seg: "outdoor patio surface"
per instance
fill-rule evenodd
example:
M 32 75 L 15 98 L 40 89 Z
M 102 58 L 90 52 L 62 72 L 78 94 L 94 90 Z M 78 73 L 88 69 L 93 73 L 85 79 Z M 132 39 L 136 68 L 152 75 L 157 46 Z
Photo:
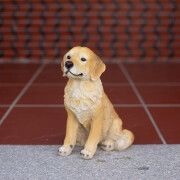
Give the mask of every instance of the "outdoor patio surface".
M 34 146 L 28 145 L 21 146 L 13 145 L 0 145 L 0 162 L 1 166 L 0 171 L 0 179 L 5 180 L 22 180 L 26 179 L 31 180 L 73 180 L 71 179 L 80 180 L 179 180 L 180 174 L 180 145 L 134 145 L 130 148 L 122 152 L 113 151 L 111 152 L 107 152 L 103 151 L 98 148 L 97 152 L 92 160 L 85 160 L 80 157 L 80 147 L 76 147 L 70 156 L 66 157 L 58 156 L 57 151 L 59 146 L 55 145 L 43 145 Z
M 179 179 L 180 175 L 180 125 L 179 121 L 180 117 L 180 64 L 176 63 L 122 63 L 116 64 L 110 63 L 106 63 L 107 69 L 101 77 L 105 91 L 114 105 L 116 110 L 123 121 L 123 127 L 131 130 L 135 135 L 135 141 L 133 146 L 122 152 L 113 151 L 108 153 L 99 148 L 92 160 L 83 160 L 80 156 L 81 147 L 76 147 L 72 154 L 67 157 L 62 157 L 58 156 L 58 147 L 63 144 L 65 134 L 66 120 L 67 115 L 63 103 L 64 89 L 67 79 L 62 77 L 62 73 L 60 68 L 60 64 L 41 64 L 33 63 L 29 64 L 11 63 L 2 63 L 0 66 L 0 166 L 0 179 L 10 180 L 19 179 L 40 179 L 45 180 L 54 179 L 91 179 L 95 180 L 104 179 L 154 179 L 162 180 L 171 179 Z
M 107 63 L 106 65 L 107 69 L 101 77 L 105 91 L 114 105 L 116 110 L 123 121 L 123 127 L 132 130 L 135 135 L 135 140 L 134 144 L 180 144 L 180 132 L 179 134 L 180 125 L 179 121 L 180 117 L 180 64 L 176 63 L 133 63 L 129 64 L 123 63 L 119 64 Z M 66 113 L 63 102 L 64 89 L 67 79 L 62 77 L 62 73 L 60 68 L 60 64 L 18 64 L 2 63 L 0 66 L 0 144 L 23 145 L 62 145 L 65 134 L 66 118 Z

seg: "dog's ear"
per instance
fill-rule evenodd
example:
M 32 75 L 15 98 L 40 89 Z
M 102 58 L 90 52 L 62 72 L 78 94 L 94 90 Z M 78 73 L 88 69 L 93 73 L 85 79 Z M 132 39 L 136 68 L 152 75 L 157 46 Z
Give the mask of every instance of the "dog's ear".
M 93 68 L 91 72 L 91 80 L 94 81 L 98 79 L 105 70 L 106 68 L 105 64 L 103 63 L 99 56 L 97 56 L 94 52 L 94 61 L 95 59 L 94 63 Z
M 64 70 L 64 57 L 63 60 L 61 62 L 61 69 L 63 73 L 63 77 L 65 77 L 66 76 Z

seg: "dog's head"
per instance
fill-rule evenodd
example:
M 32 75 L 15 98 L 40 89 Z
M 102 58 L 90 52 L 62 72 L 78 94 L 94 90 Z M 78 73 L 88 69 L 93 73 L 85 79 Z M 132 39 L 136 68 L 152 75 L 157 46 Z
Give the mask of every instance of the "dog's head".
M 67 76 L 69 78 L 74 78 L 78 79 L 87 80 L 89 79 L 93 81 L 97 80 L 105 70 L 105 65 L 99 57 L 93 51 L 86 47 L 82 47 L 78 46 L 73 48 L 70 51 L 64 55 L 63 60 L 61 63 L 61 67 L 63 72 L 63 76 Z

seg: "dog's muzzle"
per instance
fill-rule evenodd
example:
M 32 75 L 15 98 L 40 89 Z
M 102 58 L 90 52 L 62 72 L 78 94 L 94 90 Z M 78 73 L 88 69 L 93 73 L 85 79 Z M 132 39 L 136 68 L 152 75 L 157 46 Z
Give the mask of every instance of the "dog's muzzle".
M 73 62 L 69 61 L 68 60 L 65 64 L 66 68 L 69 69 L 73 67 L 74 66 Z

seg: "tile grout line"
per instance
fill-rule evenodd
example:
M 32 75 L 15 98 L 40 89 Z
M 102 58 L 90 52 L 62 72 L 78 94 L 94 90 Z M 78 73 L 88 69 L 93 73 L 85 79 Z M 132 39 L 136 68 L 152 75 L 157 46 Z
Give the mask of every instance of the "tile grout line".
M 141 96 L 133 82 L 130 76 L 126 70 L 122 63 L 119 63 L 119 66 L 125 76 L 130 84 L 137 97 L 141 103 L 148 116 L 156 131 L 159 137 L 163 143 L 163 144 L 167 144 L 157 125 L 150 112 L 144 102 L 144 101 Z
M 148 83 L 143 82 L 141 83 L 135 83 L 137 87 L 138 86 L 180 86 L 180 83 L 169 82 L 163 83 L 165 82 L 151 83 L 152 82 Z M 33 86 L 65 86 L 66 84 L 66 82 L 60 82 L 55 83 L 33 83 Z M 120 82 L 110 83 L 103 82 L 103 85 L 108 86 L 127 86 L 130 84 L 128 83 L 124 83 Z M 0 81 L 0 87 L 9 86 L 23 86 L 27 84 L 25 83 L 1 83 Z
M 15 63 L 14 61 L 13 64 L 42 64 L 42 62 L 37 61 L 40 59 L 36 60 L 38 59 L 31 59 L 35 61 L 33 62 L 26 62 L 21 60 L 21 57 L 20 59 L 16 59 Z M 52 59 L 45 59 L 43 62 L 43 63 L 50 64 L 50 65 L 53 64 L 53 65 L 60 64 L 59 60 L 53 61 L 52 63 Z M 111 64 L 118 64 L 119 59 L 114 59 L 113 63 L 112 61 L 109 61 L 109 58 L 107 58 L 103 60 L 104 63 Z M 0 64 L 8 64 L 13 62 L 10 60 L 12 59 L 4 59 L 0 58 Z M 148 59 L 147 58 L 147 62 L 141 62 L 144 64 L 151 64 L 152 62 L 152 58 Z M 171 63 L 174 64 L 180 64 L 179 57 L 178 59 L 173 59 L 175 60 Z M 162 59 L 160 60 L 158 60 L 160 61 L 156 63 L 160 64 L 167 63 L 167 61 Z M 134 59 L 130 59 L 129 58 L 128 63 L 133 64 L 137 63 L 134 60 Z M 123 62 L 123 58 L 122 60 L 119 61 L 122 62 Z M 139 59 L 137 59 L 135 57 L 135 60 L 137 60 Z
M 42 71 L 44 68 L 46 64 L 42 64 L 38 69 L 33 75 L 26 85 L 25 86 L 18 95 L 12 103 L 6 112 L 2 117 L 0 121 L 0 125 L 1 125 L 12 110 L 16 104 L 19 100 L 24 94 L 34 81 Z
M 64 104 L 18 104 L 13 107 L 20 107 L 22 108 L 25 107 L 23 108 L 28 107 L 64 107 Z M 142 105 L 140 104 L 113 104 L 114 107 L 142 107 Z M 3 107 L 8 107 L 11 105 L 6 104 L 2 105 L 0 103 L 0 108 Z
M 19 104 L 14 107 L 41 107 L 39 108 L 43 107 L 41 108 L 45 107 L 49 108 L 53 107 L 51 108 L 60 107 L 64 107 L 64 104 L 47 104 L 49 105 L 43 104 L 32 105 L 30 104 Z
M 64 107 L 64 104 L 15 104 L 14 107 Z M 180 104 L 146 104 L 147 107 L 161 107 L 159 108 L 168 107 L 180 107 Z M 143 107 L 143 105 L 141 104 L 113 104 L 114 107 Z M 8 107 L 12 105 L 10 104 L 0 104 L 0 108 Z

